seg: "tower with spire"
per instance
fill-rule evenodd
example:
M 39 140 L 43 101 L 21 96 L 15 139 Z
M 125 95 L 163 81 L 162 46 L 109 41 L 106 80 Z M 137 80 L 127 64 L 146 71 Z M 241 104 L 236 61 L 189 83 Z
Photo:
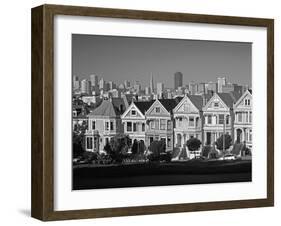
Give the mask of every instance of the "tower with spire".
M 150 83 L 150 89 L 151 93 L 154 93 L 154 87 L 153 76 L 151 72 Z

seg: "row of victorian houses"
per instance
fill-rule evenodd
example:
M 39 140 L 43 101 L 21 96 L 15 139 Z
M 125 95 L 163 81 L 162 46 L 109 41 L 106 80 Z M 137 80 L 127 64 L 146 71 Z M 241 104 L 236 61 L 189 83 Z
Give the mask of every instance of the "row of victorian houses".
M 143 140 L 147 148 L 155 140 L 162 140 L 166 142 L 166 150 L 171 151 L 176 147 L 183 148 L 188 139 L 195 137 L 202 141 L 202 145 L 212 145 L 223 133 L 231 135 L 234 142 L 241 143 L 245 143 L 248 148 L 252 148 L 252 92 L 248 90 L 239 96 L 236 92 L 226 93 L 215 93 L 211 96 L 187 95 L 183 97 L 177 97 L 174 99 L 158 99 L 150 101 L 132 101 L 128 103 L 122 98 L 118 98 L 104 99 L 100 105 L 87 115 L 88 125 L 85 135 L 85 149 L 88 151 L 94 151 L 98 152 L 103 150 L 105 145 L 110 139 L 118 134 L 124 134 L 129 135 L 131 142 L 136 139 L 137 141 Z

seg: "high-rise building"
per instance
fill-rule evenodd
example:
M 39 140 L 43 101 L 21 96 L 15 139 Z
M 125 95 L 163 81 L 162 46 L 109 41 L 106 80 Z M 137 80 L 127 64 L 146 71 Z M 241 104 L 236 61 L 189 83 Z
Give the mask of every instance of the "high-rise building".
M 228 83 L 222 86 L 222 92 L 224 93 L 228 93 L 234 91 L 234 85 L 232 83 Z
M 124 83 L 125 88 L 128 89 L 130 86 L 130 82 L 127 80 L 125 80 Z
M 222 87 L 226 85 L 226 78 L 224 77 L 218 77 L 217 79 L 218 89 L 218 93 L 222 93 L 223 92 Z
M 205 94 L 206 93 L 205 88 L 205 83 L 199 83 L 198 85 L 198 89 L 197 94 Z
M 174 89 L 177 89 L 178 87 L 182 87 L 183 83 L 183 74 L 180 72 L 176 72 L 174 75 Z
M 74 74 L 73 79 L 73 90 L 79 90 L 80 86 L 80 82 L 78 76 L 75 76 Z
M 217 93 L 217 83 L 215 82 L 211 82 L 213 81 L 209 82 L 206 84 L 206 89 L 207 93 Z
M 91 81 L 90 81 L 86 79 L 85 79 L 81 81 L 81 93 L 82 93 L 86 94 L 91 95 Z
M 91 76 L 90 74 L 90 79 L 92 86 L 96 89 L 98 86 L 98 76 L 93 74 Z
M 112 90 L 116 88 L 116 84 L 112 81 L 110 81 L 108 82 L 109 88 L 109 90 Z
M 190 82 L 188 86 L 189 92 L 191 95 L 195 95 L 197 93 L 198 87 L 196 83 L 192 81 L 193 82 Z
M 99 89 L 105 89 L 105 82 L 103 78 L 101 78 L 99 82 Z
M 141 85 L 139 81 L 135 81 L 134 88 L 135 92 L 138 93 L 141 91 Z
M 151 94 L 150 89 L 150 87 L 145 87 L 145 95 L 150 95 Z
M 157 94 L 159 98 L 162 98 L 163 96 L 164 88 L 164 84 L 160 82 L 158 83 L 157 84 Z
M 154 85 L 153 76 L 151 73 L 150 84 L 150 92 L 153 93 L 154 93 Z

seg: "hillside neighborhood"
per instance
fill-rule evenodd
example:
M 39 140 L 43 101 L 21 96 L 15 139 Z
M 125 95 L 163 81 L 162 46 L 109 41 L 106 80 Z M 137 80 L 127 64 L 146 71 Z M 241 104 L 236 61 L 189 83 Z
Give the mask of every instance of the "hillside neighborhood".
M 215 160 L 244 158 L 251 159 L 252 151 L 252 92 L 250 87 L 230 83 L 224 78 L 218 78 L 217 82 L 199 83 L 192 82 L 184 86 L 182 80 L 183 75 L 178 71 L 174 76 L 174 88 L 164 88 L 164 83 L 157 83 L 156 88 L 154 86 L 153 76 L 151 76 L 149 86 L 142 89 L 141 84 L 137 82 L 133 85 L 126 81 L 118 86 L 111 81 L 107 82 L 95 75 L 81 81 L 74 75 L 73 86 L 73 155 L 75 163 L 84 163 L 81 156 L 91 156 L 91 164 L 106 164 L 148 161 L 188 161 L 194 159 L 210 159 Z

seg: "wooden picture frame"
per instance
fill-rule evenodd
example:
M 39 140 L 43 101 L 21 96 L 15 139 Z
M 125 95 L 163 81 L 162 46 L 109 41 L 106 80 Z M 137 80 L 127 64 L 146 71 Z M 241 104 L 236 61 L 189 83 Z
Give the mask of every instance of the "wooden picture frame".
M 43 5 L 32 9 L 32 123 L 32 191 L 31 213 L 32 217 L 45 221 L 58 220 L 92 218 L 122 216 L 152 214 L 157 214 L 181 212 L 244 208 L 274 206 L 274 20 L 270 19 L 238 17 L 175 13 L 131 10 L 119 9 L 99 8 L 53 5 Z M 248 26 L 263 27 L 267 29 L 267 198 L 263 199 L 255 199 L 232 201 L 226 201 L 195 203 L 182 203 L 165 205 L 143 206 L 115 208 L 85 209 L 81 209 L 65 211 L 54 211 L 54 152 L 53 148 L 54 142 L 53 136 L 54 130 L 54 21 L 54 15 L 88 16 L 147 20 L 204 23 L 211 24 Z

